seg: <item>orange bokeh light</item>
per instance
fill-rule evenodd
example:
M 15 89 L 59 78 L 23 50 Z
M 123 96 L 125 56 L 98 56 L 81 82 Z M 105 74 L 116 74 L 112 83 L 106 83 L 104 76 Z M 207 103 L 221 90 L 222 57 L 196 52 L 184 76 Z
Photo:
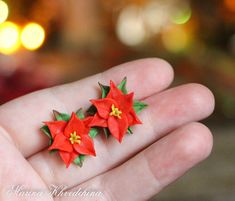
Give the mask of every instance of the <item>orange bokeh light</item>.
M 235 0 L 224 0 L 224 3 L 227 8 L 231 11 L 235 12 Z

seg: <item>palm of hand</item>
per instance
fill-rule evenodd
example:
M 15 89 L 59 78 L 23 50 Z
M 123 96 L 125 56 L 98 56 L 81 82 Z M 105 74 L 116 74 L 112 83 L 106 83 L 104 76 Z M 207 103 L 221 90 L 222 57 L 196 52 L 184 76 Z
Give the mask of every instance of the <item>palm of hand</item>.
M 212 147 L 212 137 L 210 132 L 204 125 L 195 122 L 207 117 L 212 113 L 214 106 L 213 94 L 206 88 L 197 84 L 189 84 L 163 91 L 171 82 L 173 78 L 172 68 L 166 62 L 156 59 L 146 59 L 123 64 L 106 72 L 87 78 L 77 82 L 36 92 L 10 102 L 0 107 L 0 143 L 1 169 L 0 173 L 1 183 L 1 200 L 59 200 L 63 201 L 72 200 L 132 200 L 139 201 L 148 199 L 179 177 L 192 167 L 209 155 Z M 124 137 L 123 143 L 119 144 L 114 138 L 106 140 L 100 135 L 95 139 L 95 145 L 98 157 L 87 157 L 81 169 L 73 165 L 67 170 L 59 157 L 49 154 L 47 150 L 48 139 L 39 132 L 40 122 L 50 119 L 49 115 L 52 109 L 69 113 L 79 107 L 87 108 L 89 104 L 88 100 L 98 97 L 96 85 L 98 81 L 106 83 L 111 79 L 118 83 L 124 76 L 128 76 L 128 87 L 130 91 L 135 91 L 135 99 L 143 99 L 150 106 L 139 116 L 144 124 L 140 126 L 135 126 L 134 135 Z M 30 190 L 46 190 L 52 185 L 65 185 L 72 191 L 82 188 L 91 189 L 102 192 L 101 197 L 74 197 L 64 196 L 52 197 L 48 195 L 30 197 L 7 193 L 13 186 L 22 185 Z

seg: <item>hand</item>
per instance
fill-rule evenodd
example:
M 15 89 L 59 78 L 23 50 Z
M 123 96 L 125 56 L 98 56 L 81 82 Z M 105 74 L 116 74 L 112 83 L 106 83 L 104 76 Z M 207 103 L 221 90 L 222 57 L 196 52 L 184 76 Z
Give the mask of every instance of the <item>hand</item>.
M 71 200 L 130 201 L 138 201 L 147 200 L 178 178 L 195 165 L 204 159 L 210 154 L 212 147 L 212 135 L 207 127 L 197 122 L 211 114 L 214 108 L 214 99 L 212 93 L 204 86 L 197 84 L 188 84 L 165 90 L 173 80 L 173 70 L 165 61 L 157 59 L 143 59 L 137 61 L 126 63 L 107 71 L 76 82 L 35 92 L 7 103 L 0 107 L 0 160 L 1 200 L 53 200 L 67 201 Z M 70 113 L 80 107 L 89 108 L 89 100 L 99 97 L 99 90 L 97 86 L 97 81 L 108 84 L 110 79 L 117 83 L 127 76 L 128 80 L 127 86 L 130 91 L 135 91 L 135 99 L 144 100 L 149 106 L 138 116 L 144 124 L 134 127 L 134 134 L 130 136 L 126 135 L 120 145 L 112 136 L 106 141 L 102 135 L 98 135 L 95 139 L 96 157 L 86 157 L 83 167 L 79 168 L 73 164 L 67 169 L 59 156 L 51 154 L 47 151 L 48 143 L 48 138 L 39 131 L 43 121 L 52 120 L 51 113 L 53 109 L 63 112 Z M 53 198 L 48 195 L 30 197 L 9 193 L 12 186 L 20 185 L 31 190 L 44 190 L 48 188 L 52 185 L 67 185 L 71 192 L 81 188 L 94 189 L 102 192 L 102 197 L 74 197 L 62 196 Z

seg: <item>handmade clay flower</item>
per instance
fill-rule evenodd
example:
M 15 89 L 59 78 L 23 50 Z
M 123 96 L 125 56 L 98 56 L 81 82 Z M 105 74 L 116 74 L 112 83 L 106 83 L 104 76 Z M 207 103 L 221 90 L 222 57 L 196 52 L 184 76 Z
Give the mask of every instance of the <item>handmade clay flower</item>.
M 49 137 L 49 150 L 52 152 L 58 152 L 67 167 L 73 162 L 77 165 L 82 166 L 85 156 L 88 155 L 96 156 L 93 140 L 96 136 L 100 128 L 102 128 L 106 136 L 113 135 L 120 143 L 126 133 L 132 134 L 132 126 L 142 123 L 136 115 L 143 110 L 147 105 L 144 103 L 139 101 L 133 100 L 134 93 L 128 93 L 126 87 L 127 78 L 124 78 L 120 84 L 116 86 L 111 80 L 110 82 L 110 86 L 107 86 L 100 84 L 102 94 L 101 99 L 91 100 L 93 105 L 88 109 L 87 114 L 91 116 L 85 117 L 81 109 L 71 115 L 63 113 L 57 111 L 53 111 L 56 121 L 49 122 L 45 122 L 45 125 L 41 129 L 43 133 Z
M 96 155 L 94 147 L 93 140 L 89 134 L 90 128 L 88 125 L 91 121 L 92 118 L 90 117 L 82 120 L 78 118 L 76 114 L 74 113 L 73 112 L 69 121 L 62 120 L 50 122 L 45 122 L 45 123 L 49 130 L 52 139 L 52 143 L 50 147 L 49 146 L 49 150 L 58 150 L 60 156 L 66 165 L 67 168 L 71 163 L 75 161 L 75 159 L 79 160 L 83 159 L 80 157 L 86 155 L 90 155 L 94 156 Z M 61 117 L 63 117 L 62 114 Z
M 110 87 L 102 85 L 100 85 L 102 90 L 102 96 L 103 98 L 95 100 L 90 100 L 95 107 L 97 111 L 94 115 L 94 117 L 89 126 L 94 126 L 99 127 L 108 128 L 109 132 L 120 142 L 122 141 L 124 134 L 128 131 L 132 132 L 130 127 L 137 124 L 141 124 L 141 122 L 137 116 L 134 105 L 135 105 L 133 99 L 134 93 L 127 94 L 126 88 L 125 87 L 126 83 L 126 79 L 124 79 L 121 84 L 117 87 L 111 80 L 110 83 Z M 140 102 L 136 102 L 138 106 L 142 105 L 142 107 L 138 109 L 138 111 L 142 110 L 147 105 Z

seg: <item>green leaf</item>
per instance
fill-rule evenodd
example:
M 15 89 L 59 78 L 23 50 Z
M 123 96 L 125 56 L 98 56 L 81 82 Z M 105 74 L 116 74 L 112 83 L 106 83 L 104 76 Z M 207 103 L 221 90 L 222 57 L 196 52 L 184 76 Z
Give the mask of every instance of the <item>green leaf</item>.
M 59 121 L 64 120 L 65 121 L 69 121 L 70 119 L 70 115 L 65 113 L 61 113 L 55 110 L 53 110 L 53 114 L 54 114 L 56 120 Z
M 124 77 L 124 78 L 121 82 L 117 87 L 125 94 L 129 93 L 128 92 L 126 88 L 127 77 Z
M 52 145 L 53 141 L 53 139 L 50 139 L 48 144 L 49 146 Z
M 91 106 L 90 106 L 86 112 L 88 115 L 92 116 L 96 114 L 97 112 L 97 110 L 95 106 L 93 105 Z
M 102 94 L 101 97 L 104 98 L 107 96 L 110 90 L 110 87 L 105 85 L 102 85 L 100 82 L 99 85 L 101 89 Z
M 133 108 L 138 115 L 143 109 L 147 107 L 147 104 L 144 103 L 139 101 L 134 101 Z
M 95 138 L 98 133 L 98 128 L 91 128 L 89 132 L 89 136 L 92 138 Z
M 85 117 L 83 113 L 82 108 L 81 108 L 76 112 L 76 116 L 80 119 L 84 119 Z
M 50 141 L 49 139 L 49 147 L 53 142 L 53 140 L 49 129 L 47 125 L 44 125 L 43 128 L 42 126 L 40 130 L 48 137 L 49 137 Z
M 48 126 L 45 125 L 39 129 L 47 136 L 51 139 L 52 139 L 52 137 L 49 129 Z
M 53 154 L 59 151 L 56 149 L 54 149 L 49 151 L 50 154 Z
M 111 134 L 108 128 L 103 128 L 103 131 L 105 135 L 106 139 L 108 139 Z
M 131 127 L 128 127 L 127 132 L 129 134 L 133 134 L 133 131 Z
M 85 155 L 79 155 L 73 162 L 77 165 L 81 167 L 82 167 L 85 157 Z

